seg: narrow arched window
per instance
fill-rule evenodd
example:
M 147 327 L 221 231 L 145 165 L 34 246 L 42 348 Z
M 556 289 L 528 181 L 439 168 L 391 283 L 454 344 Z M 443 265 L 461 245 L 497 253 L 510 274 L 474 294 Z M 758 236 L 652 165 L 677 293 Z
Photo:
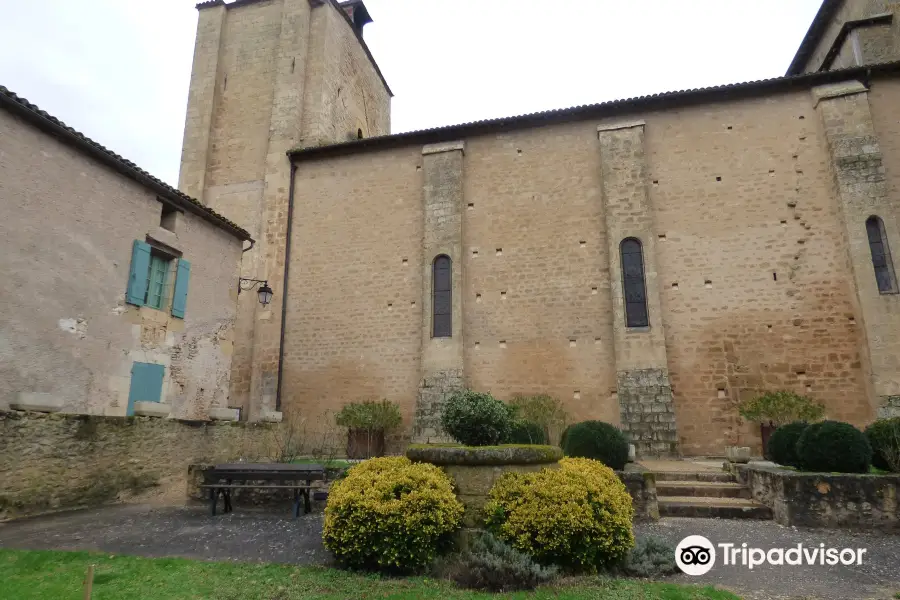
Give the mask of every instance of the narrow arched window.
M 359 128 L 357 132 L 357 139 L 363 139 L 363 133 L 361 128 Z
M 889 247 L 882 219 L 876 216 L 870 216 L 866 222 L 866 230 L 877 284 L 879 292 L 883 294 L 897 293 L 898 291 L 896 279 Z
M 649 323 L 646 296 L 646 290 L 641 241 L 634 238 L 627 238 L 620 243 L 621 260 L 626 322 L 626 327 L 647 327 Z
M 452 337 L 452 266 L 451 259 L 445 255 L 435 257 L 433 264 L 433 296 L 432 301 L 433 323 L 433 337 Z

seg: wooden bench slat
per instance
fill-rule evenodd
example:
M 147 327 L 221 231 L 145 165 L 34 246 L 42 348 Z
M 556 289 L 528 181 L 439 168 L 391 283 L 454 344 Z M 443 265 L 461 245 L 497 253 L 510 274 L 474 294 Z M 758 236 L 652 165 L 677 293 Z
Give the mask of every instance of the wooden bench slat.
M 221 489 L 240 489 L 244 488 L 263 489 L 317 489 L 313 486 L 301 485 L 292 486 L 294 485 L 246 485 L 224 484 L 219 485 L 215 484 L 211 484 L 207 485 L 202 485 L 199 487 L 210 489 L 210 488 Z

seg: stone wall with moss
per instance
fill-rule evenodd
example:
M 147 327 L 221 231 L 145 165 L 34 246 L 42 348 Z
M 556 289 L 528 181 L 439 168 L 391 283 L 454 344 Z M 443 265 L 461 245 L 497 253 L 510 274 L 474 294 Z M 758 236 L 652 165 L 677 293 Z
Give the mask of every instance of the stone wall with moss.
M 279 424 L 232 422 L 203 422 L 145 417 L 111 417 L 11 411 L 0 414 L 0 520 L 62 509 L 103 504 L 156 487 L 172 487 L 172 497 L 183 499 L 186 494 L 186 477 L 189 464 L 223 462 L 240 458 L 256 460 L 268 458 L 277 444 Z

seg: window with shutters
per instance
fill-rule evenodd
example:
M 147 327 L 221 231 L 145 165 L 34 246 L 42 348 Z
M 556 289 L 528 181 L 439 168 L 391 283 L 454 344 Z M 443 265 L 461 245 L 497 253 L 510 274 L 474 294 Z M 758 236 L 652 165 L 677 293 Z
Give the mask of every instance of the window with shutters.
M 452 266 L 451 259 L 445 255 L 440 255 L 433 260 L 433 296 L 432 300 L 433 326 L 432 336 L 436 338 L 441 337 L 452 337 Z
M 149 270 L 147 276 L 147 289 L 144 304 L 152 308 L 160 310 L 167 308 L 169 292 L 170 272 L 174 263 L 172 259 L 152 250 Z
M 126 291 L 126 300 L 130 305 L 145 306 L 158 310 L 170 310 L 174 317 L 184 318 L 186 308 L 190 267 L 190 263 L 182 258 L 177 258 L 168 253 L 141 240 L 134 240 L 128 285 Z
M 881 294 L 893 294 L 898 293 L 898 288 L 888 242 L 882 219 L 876 216 L 870 216 L 866 222 L 866 229 L 869 246 L 878 289 Z
M 620 248 L 626 323 L 626 327 L 649 327 L 649 321 L 646 297 L 646 287 L 641 242 L 634 238 L 627 238 L 621 242 Z

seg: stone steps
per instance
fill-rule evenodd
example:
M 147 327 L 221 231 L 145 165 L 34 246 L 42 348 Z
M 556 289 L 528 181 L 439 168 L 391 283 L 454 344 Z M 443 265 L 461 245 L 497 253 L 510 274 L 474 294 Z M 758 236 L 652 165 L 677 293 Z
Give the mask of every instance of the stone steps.
M 729 473 L 713 471 L 654 471 L 656 482 L 682 481 L 703 482 L 720 482 L 725 483 L 734 482 L 734 477 Z
M 702 481 L 657 481 L 656 486 L 658 496 L 665 496 L 705 498 L 734 498 L 751 499 L 750 489 L 736 482 Z
M 752 499 L 749 488 L 736 482 L 732 474 L 713 470 L 679 471 L 654 471 L 660 517 L 682 517 L 744 519 L 772 519 L 772 513 L 770 509 Z
M 688 496 L 658 496 L 658 502 L 660 517 L 726 518 L 731 519 L 772 519 L 772 514 L 769 508 L 752 500 L 741 498 L 712 498 Z

